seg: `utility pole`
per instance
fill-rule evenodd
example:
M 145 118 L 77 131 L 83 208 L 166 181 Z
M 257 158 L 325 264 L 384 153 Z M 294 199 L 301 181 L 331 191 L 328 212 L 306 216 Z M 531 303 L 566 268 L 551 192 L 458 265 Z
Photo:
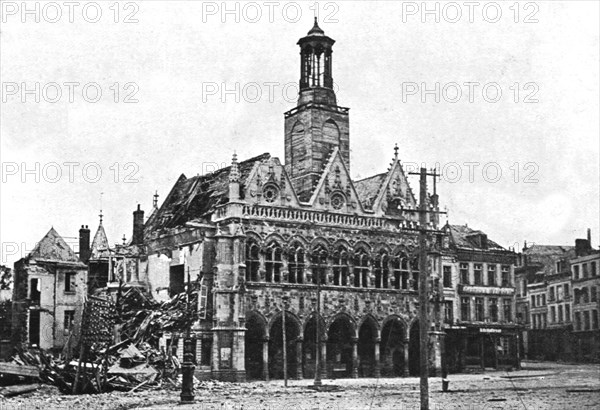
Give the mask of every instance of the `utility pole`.
M 428 292 L 427 292 L 429 276 L 427 258 L 427 206 L 426 202 L 427 184 L 427 173 L 425 168 L 420 168 L 420 175 L 419 224 L 419 266 L 420 270 L 419 281 L 419 314 L 420 318 L 419 322 L 420 326 L 419 330 L 420 338 L 420 398 L 421 410 L 429 410 L 429 391 L 428 380 L 429 372 L 428 347 L 429 313 Z
M 429 369 L 429 331 L 430 327 L 429 306 L 429 276 L 428 255 L 429 251 L 427 241 L 429 232 L 440 233 L 436 230 L 428 230 L 427 225 L 428 220 L 427 215 L 430 213 L 443 213 L 445 212 L 431 211 L 428 210 L 427 196 L 427 176 L 433 176 L 435 179 L 438 175 L 435 170 L 429 174 L 425 168 L 421 168 L 419 173 L 409 173 L 420 176 L 420 186 L 419 207 L 418 211 L 419 217 L 419 284 L 418 288 L 419 308 L 420 365 L 420 406 L 421 410 L 429 410 L 429 387 L 428 383 Z
M 283 356 L 283 362 L 284 382 L 284 386 L 287 387 L 288 385 L 287 362 L 287 346 L 286 323 L 286 313 L 287 305 L 286 307 L 287 300 L 287 296 L 284 295 L 282 299 L 283 310 L 282 319 L 282 334 Z
M 320 264 L 319 267 L 315 273 L 313 270 L 313 274 L 317 273 L 317 290 L 316 313 L 316 344 L 315 367 L 315 371 L 314 386 L 318 388 L 322 385 L 320 367 L 321 336 L 320 331 L 320 302 L 321 268 Z M 320 257 L 319 260 L 320 263 Z

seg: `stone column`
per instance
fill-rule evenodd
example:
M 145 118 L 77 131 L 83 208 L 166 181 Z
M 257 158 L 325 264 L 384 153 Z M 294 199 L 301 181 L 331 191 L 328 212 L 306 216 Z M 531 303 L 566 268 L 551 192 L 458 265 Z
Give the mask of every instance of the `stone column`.
M 322 371 L 321 374 L 321 378 L 323 378 L 332 377 L 328 374 L 327 367 L 327 340 L 325 339 L 321 341 L 321 363 L 320 363 Z
M 269 354 L 268 356 L 269 350 L 269 339 L 267 338 L 263 340 L 263 378 L 265 381 L 269 381 Z
M 484 336 L 482 335 L 479 336 L 480 354 L 480 363 L 482 371 L 485 367 L 484 356 Z
M 266 281 L 266 268 L 265 257 L 265 253 L 262 249 L 259 252 L 259 260 L 258 279 L 259 281 L 264 282 Z
M 352 354 L 352 362 L 351 377 L 354 378 L 358 378 L 358 338 L 354 337 L 352 339 L 352 345 L 353 349 Z
M 303 344 L 303 340 L 302 338 L 298 338 L 296 344 L 296 352 L 297 374 L 297 379 L 302 381 L 303 377 L 303 371 L 302 356 Z
M 404 347 L 403 351 L 404 355 L 403 376 L 407 377 L 409 376 L 409 340 L 407 337 L 404 341 Z
M 461 339 L 462 348 L 460 352 L 459 360 L 460 362 L 460 371 L 462 372 L 465 370 L 466 366 L 466 356 L 468 345 L 468 338 L 466 334 L 464 334 L 462 340 Z
M 380 355 L 380 340 L 381 340 L 378 336 L 375 340 L 374 351 L 375 349 L 375 369 L 374 373 L 376 378 L 379 378 L 381 374 Z

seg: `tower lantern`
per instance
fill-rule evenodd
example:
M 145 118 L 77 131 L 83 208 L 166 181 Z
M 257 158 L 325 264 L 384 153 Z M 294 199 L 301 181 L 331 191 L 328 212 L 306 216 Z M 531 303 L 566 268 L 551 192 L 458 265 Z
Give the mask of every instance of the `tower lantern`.
M 311 30 L 296 43 L 300 46 L 301 63 L 300 90 L 297 106 L 285 114 L 285 148 L 286 168 L 300 200 L 305 202 L 310 199 L 315 186 L 322 174 L 323 168 L 333 149 L 337 147 L 347 169 L 350 170 L 350 153 L 348 108 L 338 106 L 333 86 L 332 67 L 332 46 L 336 41 L 325 35 L 315 18 L 314 24 Z
M 324 31 L 318 26 L 317 18 L 315 17 L 314 25 L 307 35 L 299 40 L 297 44 L 300 46 L 301 63 L 300 90 L 300 98 L 299 105 L 304 102 L 313 101 L 336 105 L 336 99 L 333 89 L 332 64 L 332 46 L 336 41 L 325 35 Z

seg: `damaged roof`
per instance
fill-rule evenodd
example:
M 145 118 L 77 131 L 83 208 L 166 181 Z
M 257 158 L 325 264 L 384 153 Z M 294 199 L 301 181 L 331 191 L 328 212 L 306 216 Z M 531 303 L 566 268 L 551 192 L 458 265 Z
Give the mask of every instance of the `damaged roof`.
M 540 271 L 537 272 L 546 274 L 544 275 L 549 275 L 555 273 L 555 262 L 562 259 L 568 258 L 572 258 L 576 256 L 574 246 L 548 245 L 540 245 L 534 244 L 525 249 L 523 253 L 526 255 L 528 265 L 536 265 L 540 266 Z
M 58 234 L 56 230 L 52 227 L 48 232 L 36 245 L 27 257 L 30 260 L 69 263 L 81 264 L 79 258 L 62 237 Z
M 162 205 L 152 218 L 146 222 L 145 232 L 149 233 L 161 229 L 167 229 L 185 225 L 187 221 L 208 219 L 217 206 L 228 203 L 228 180 L 230 167 L 225 167 L 206 175 L 200 175 L 189 178 L 182 174 L 175 184 Z M 243 185 L 254 166 L 255 162 L 270 158 L 270 153 L 263 154 L 238 163 L 241 184 Z M 239 189 L 242 194 L 244 189 Z
M 452 240 L 455 246 L 459 248 L 474 249 L 499 250 L 505 251 L 506 249 L 490 239 L 487 239 L 487 246 L 482 247 L 477 237 L 483 235 L 487 236 L 485 233 L 479 230 L 470 229 L 467 225 L 447 225 Z
M 374 203 L 377 197 L 382 184 L 387 176 L 387 172 L 379 174 L 357 181 L 353 181 L 354 186 L 358 196 L 361 203 L 365 209 L 372 209 Z

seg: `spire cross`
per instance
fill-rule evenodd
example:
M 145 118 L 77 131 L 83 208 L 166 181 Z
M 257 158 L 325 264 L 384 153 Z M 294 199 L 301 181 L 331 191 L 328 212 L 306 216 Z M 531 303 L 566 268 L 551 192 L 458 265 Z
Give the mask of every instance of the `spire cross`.
M 158 202 L 158 198 L 159 196 L 157 190 L 156 190 L 154 195 L 153 196 L 154 200 L 153 198 L 153 205 L 156 209 Z

